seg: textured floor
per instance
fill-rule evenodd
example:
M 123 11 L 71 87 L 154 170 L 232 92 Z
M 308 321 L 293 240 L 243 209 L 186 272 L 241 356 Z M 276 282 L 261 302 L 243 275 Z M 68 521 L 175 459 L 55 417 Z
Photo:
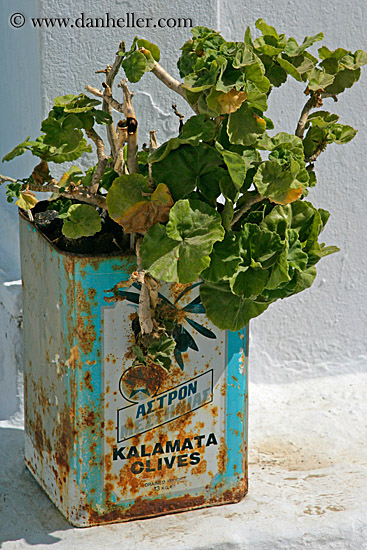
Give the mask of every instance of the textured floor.
M 230 550 L 240 549 L 259 550 L 294 549 L 367 550 L 367 374 L 351 374 L 317 379 L 283 385 L 250 385 L 250 488 L 248 496 L 238 504 L 129 523 L 81 529 L 71 527 L 45 496 L 23 465 L 23 431 L 5 422 L 0 422 L 0 544 L 3 549 L 100 550 L 114 547 L 125 550 L 154 550 L 158 549 L 191 550 L 197 549 Z

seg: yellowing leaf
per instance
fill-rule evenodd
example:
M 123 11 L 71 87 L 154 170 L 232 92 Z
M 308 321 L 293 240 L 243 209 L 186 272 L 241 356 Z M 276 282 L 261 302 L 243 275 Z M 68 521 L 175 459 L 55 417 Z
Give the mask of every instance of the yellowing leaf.
M 270 202 L 277 204 L 284 205 L 286 205 L 291 203 L 299 199 L 303 193 L 303 189 L 304 188 L 300 187 L 296 189 L 290 189 L 286 192 L 280 197 L 276 200 L 269 198 Z
M 79 167 L 74 165 L 75 166 L 71 166 L 69 170 L 63 174 L 58 183 L 59 186 L 62 187 L 66 186 L 71 180 L 73 176 L 82 174 L 82 172 Z
M 259 127 L 263 129 L 264 132 L 266 128 L 266 121 L 258 115 L 255 113 L 253 113 L 253 117 L 254 117 Z
M 170 208 L 173 206 L 173 200 L 168 188 L 164 183 L 159 184 L 154 192 L 150 196 L 146 178 L 141 175 L 133 174 L 129 175 L 125 175 L 115 179 L 107 195 L 107 205 L 111 218 L 121 225 L 126 233 L 138 232 L 139 233 L 145 233 L 156 223 L 164 223 L 168 221 Z
M 24 210 L 30 210 L 38 203 L 38 199 L 35 196 L 31 191 L 22 191 L 21 190 L 19 199 L 17 200 L 15 204 L 20 208 Z
M 217 100 L 221 107 L 221 114 L 229 114 L 235 112 L 247 98 L 247 92 L 238 91 L 234 88 L 226 93 L 222 93 L 217 99 Z
M 33 181 L 34 179 L 35 184 L 42 185 L 46 182 L 50 181 L 51 177 L 49 170 L 48 164 L 45 160 L 41 160 L 41 161 L 34 169 L 32 173 Z

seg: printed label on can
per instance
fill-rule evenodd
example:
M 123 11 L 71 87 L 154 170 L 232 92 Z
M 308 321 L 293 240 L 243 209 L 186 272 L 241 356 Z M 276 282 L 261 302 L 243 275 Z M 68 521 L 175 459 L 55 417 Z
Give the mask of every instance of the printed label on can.
M 204 491 L 214 484 L 224 472 L 226 456 L 226 333 L 213 326 L 198 305 L 200 300 L 197 289 L 182 294 L 183 285 L 168 285 L 159 291 L 165 295 L 165 302 L 171 305 L 176 315 L 174 332 L 176 345 L 169 371 L 157 364 L 134 362 L 130 351 L 135 342 L 133 326 L 137 318 L 137 301 L 134 296 L 103 308 L 104 412 L 105 431 L 104 446 L 104 488 L 112 502 L 130 501 L 140 497 L 155 497 L 183 495 L 195 489 Z

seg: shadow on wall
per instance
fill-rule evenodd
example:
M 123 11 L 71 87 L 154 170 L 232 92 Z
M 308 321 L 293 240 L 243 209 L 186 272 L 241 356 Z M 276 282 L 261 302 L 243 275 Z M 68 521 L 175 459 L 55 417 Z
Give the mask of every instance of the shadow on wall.
M 56 531 L 73 529 L 67 522 L 38 485 L 24 465 L 24 430 L 8 428 L 0 428 L 0 462 L 1 466 L 0 487 L 0 548 L 4 542 L 25 540 L 29 545 L 50 545 L 59 542 L 60 538 L 51 534 Z

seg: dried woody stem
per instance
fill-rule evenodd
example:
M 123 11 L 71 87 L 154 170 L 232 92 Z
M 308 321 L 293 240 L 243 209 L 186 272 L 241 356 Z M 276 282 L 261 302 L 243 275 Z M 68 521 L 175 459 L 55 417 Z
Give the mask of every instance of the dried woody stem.
M 106 169 L 108 159 L 105 152 L 105 147 L 104 143 L 102 139 L 93 128 L 86 131 L 87 136 L 92 139 L 96 146 L 98 162 L 97 167 L 93 175 L 92 184 L 89 189 L 92 194 L 96 194 L 98 190 L 100 181 Z
M 153 330 L 153 323 L 151 313 L 151 303 L 150 292 L 147 284 L 146 283 L 146 278 L 145 271 L 141 267 L 140 248 L 142 240 L 141 238 L 138 238 L 136 242 L 136 247 L 135 247 L 137 259 L 137 270 L 136 279 L 141 285 L 141 289 L 139 299 L 139 320 L 141 332 L 142 335 L 151 333 Z
M 156 133 L 153 129 L 151 132 L 150 130 L 150 135 L 149 150 L 148 148 L 149 153 L 151 153 L 158 148 L 158 145 L 156 137 Z M 148 181 L 149 191 L 152 192 L 154 191 L 154 180 L 152 174 L 152 166 L 150 162 L 148 165 Z
M 124 147 L 128 139 L 128 130 L 126 120 L 120 120 L 117 125 L 118 141 L 118 145 L 117 154 L 114 166 L 114 170 L 120 175 L 127 173 L 127 169 L 124 158 Z
M 103 209 L 107 209 L 106 200 L 103 196 L 91 193 L 89 189 L 75 186 L 70 186 L 69 190 L 62 193 L 60 193 L 60 187 L 56 179 L 52 179 L 47 185 L 27 183 L 26 188 L 34 192 L 40 192 L 57 193 L 61 196 L 71 199 L 76 199 L 80 201 Z M 6 176 L 0 174 L 0 183 L 7 181 L 13 183 L 18 183 L 16 179 Z
M 138 148 L 137 128 L 138 126 L 132 101 L 134 94 L 129 89 L 127 85 L 127 81 L 124 79 L 120 81 L 118 86 L 122 89 L 124 98 L 123 107 L 123 113 L 126 118 L 128 131 L 127 146 L 127 166 L 130 173 L 139 173 L 137 156 Z
M 112 66 L 108 66 L 106 70 L 106 86 L 108 87 L 103 97 L 102 110 L 107 113 L 112 117 L 112 107 L 111 102 L 107 100 L 108 94 L 108 89 L 110 93 L 110 97 L 112 97 L 112 89 L 114 80 L 120 68 L 123 58 L 119 54 L 120 51 L 125 51 L 125 45 L 123 41 L 119 45 L 118 51 L 116 55 L 115 60 Z M 107 133 L 108 139 L 111 149 L 111 154 L 114 160 L 116 159 L 117 151 L 117 143 L 118 139 L 113 123 L 112 123 L 107 126 Z

